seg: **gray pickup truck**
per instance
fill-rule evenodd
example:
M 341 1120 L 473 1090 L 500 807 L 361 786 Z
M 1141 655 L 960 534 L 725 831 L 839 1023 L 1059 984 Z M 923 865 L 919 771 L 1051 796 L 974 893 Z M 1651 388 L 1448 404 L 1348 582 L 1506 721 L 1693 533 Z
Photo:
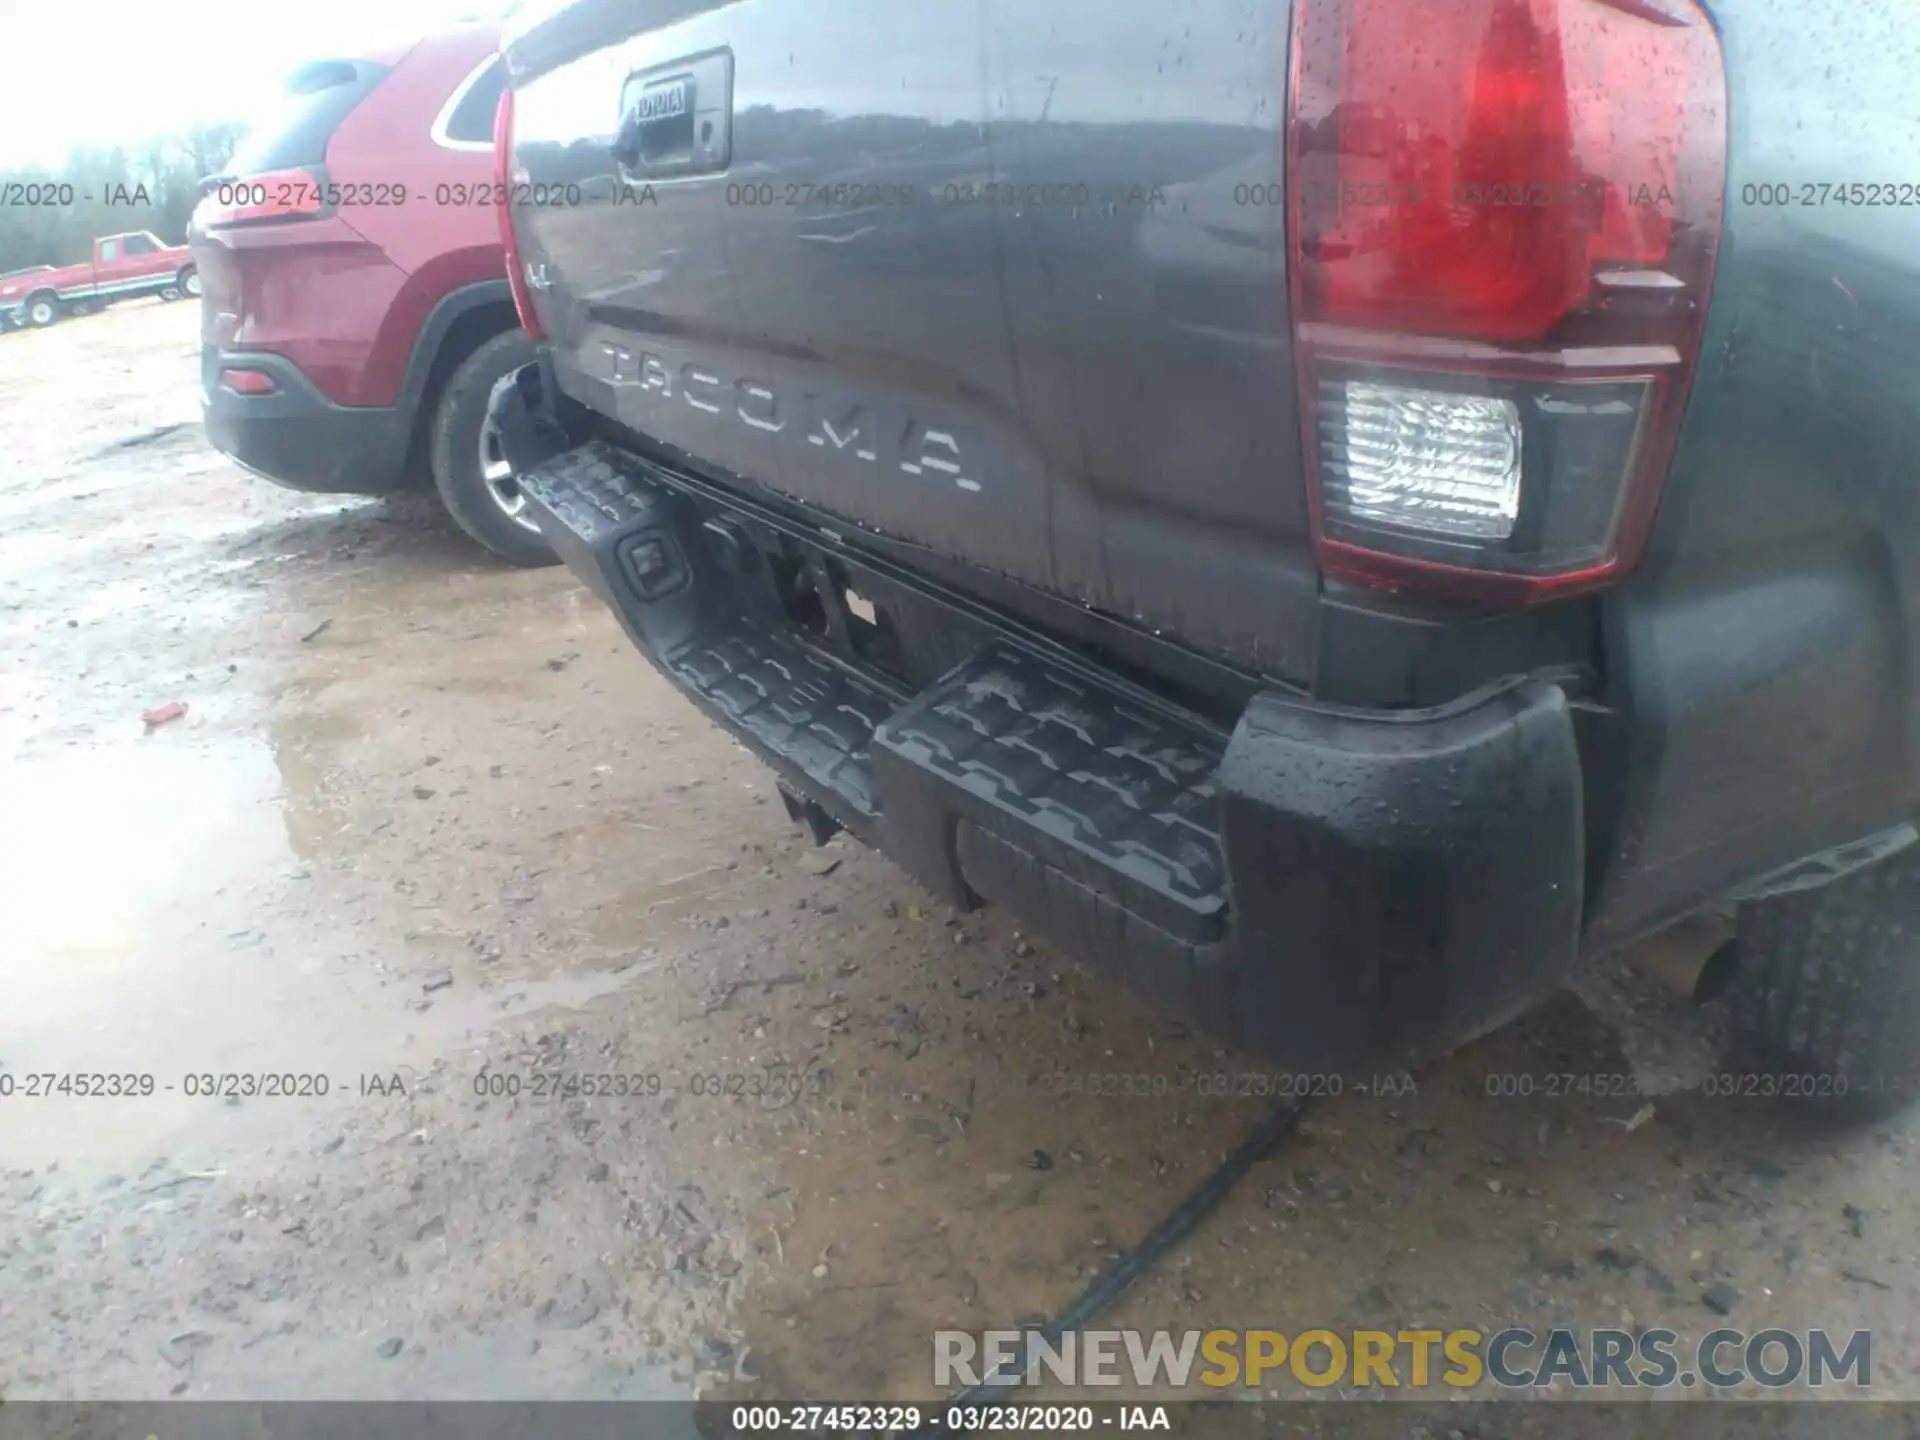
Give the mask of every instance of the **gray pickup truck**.
M 573 1 L 530 13 L 511 32 L 495 159 L 512 282 L 542 358 L 495 389 L 491 413 L 540 526 L 668 680 L 771 765 L 792 814 L 822 837 L 845 827 L 960 908 L 988 903 L 1240 1045 L 1308 1071 L 1435 1053 L 1516 1015 L 1585 967 L 1700 910 L 1737 911 L 1738 937 L 1714 959 L 1762 1091 L 1885 1109 L 1920 1078 L 1920 855 L 1913 821 L 1920 734 L 1920 32 L 1896 0 L 1804 7 L 1763 0 L 1028 0 Z

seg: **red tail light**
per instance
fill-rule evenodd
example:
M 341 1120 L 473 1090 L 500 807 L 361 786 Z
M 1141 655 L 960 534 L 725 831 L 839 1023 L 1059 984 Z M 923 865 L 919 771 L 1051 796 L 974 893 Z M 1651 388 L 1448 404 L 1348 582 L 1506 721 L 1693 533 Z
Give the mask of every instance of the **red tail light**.
M 222 368 L 219 373 L 220 384 L 237 394 L 250 395 L 264 395 L 276 393 L 279 387 L 271 376 L 261 371 L 242 368 Z
M 503 87 L 496 112 L 494 135 L 494 177 L 497 199 L 497 212 L 507 271 L 516 310 L 523 329 L 533 340 L 544 342 L 547 337 L 533 307 L 512 218 L 512 193 L 515 182 L 512 160 L 513 142 L 513 92 L 510 86 Z
M 1297 0 L 1289 139 L 1291 279 L 1302 418 L 1316 542 L 1325 573 L 1375 586 L 1440 588 L 1504 603 L 1526 603 L 1606 584 L 1638 560 L 1669 462 L 1699 344 L 1720 230 L 1725 164 L 1724 81 L 1717 38 L 1693 0 Z
M 337 203 L 325 169 L 316 166 L 273 171 L 216 181 L 198 203 L 191 219 L 192 228 L 201 229 L 268 222 L 310 219 L 333 213 Z

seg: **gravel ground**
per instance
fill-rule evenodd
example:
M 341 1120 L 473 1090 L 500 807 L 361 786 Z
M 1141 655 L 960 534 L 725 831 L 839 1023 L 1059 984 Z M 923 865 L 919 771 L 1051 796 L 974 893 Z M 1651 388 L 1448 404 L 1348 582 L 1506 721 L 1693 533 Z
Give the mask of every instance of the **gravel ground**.
M 817 850 L 785 818 L 766 773 L 634 657 L 610 616 L 561 569 L 514 573 L 490 562 L 426 507 L 290 495 L 243 474 L 208 449 L 197 426 L 197 317 L 189 305 L 144 304 L 0 341 L 0 915 L 0 1078 L 0 1398 L 738 1396 L 932 1397 L 928 1334 L 1052 1312 L 1183 1196 L 1265 1110 L 1266 1067 L 1150 1010 L 991 915 L 955 916 L 845 837 Z M 1411 1076 L 1351 1077 L 1112 1318 L 1121 1327 L 1667 1326 L 1691 1338 L 1717 1326 L 1873 1328 L 1875 1394 L 1912 1398 L 1916 1237 L 1909 1118 L 1840 1133 L 1754 1100 L 1544 1094 L 1556 1073 L 1697 1077 L 1713 1066 L 1712 1024 L 1626 971 Z M 151 1095 L 26 1097 L 32 1075 L 152 1076 Z M 195 1093 L 250 1075 L 292 1076 L 293 1095 Z M 608 1076 L 595 1094 L 544 1094 L 551 1075 Z M 178 699 L 187 714 L 148 731 L 141 713 Z

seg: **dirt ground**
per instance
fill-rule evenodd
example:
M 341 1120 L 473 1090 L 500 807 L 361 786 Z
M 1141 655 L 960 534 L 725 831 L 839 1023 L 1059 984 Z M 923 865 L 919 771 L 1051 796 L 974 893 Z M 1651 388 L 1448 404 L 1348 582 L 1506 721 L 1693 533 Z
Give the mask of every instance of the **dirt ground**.
M 1154 1012 L 990 914 L 957 917 L 846 837 L 819 851 L 784 816 L 767 773 L 644 666 L 605 611 L 564 570 L 508 571 L 420 507 L 291 495 L 244 474 L 209 450 L 197 426 L 197 315 L 154 302 L 0 341 L 0 1083 L 0 1398 L 933 1397 L 929 1333 L 1049 1315 L 1183 1196 L 1268 1108 L 1256 1077 L 1270 1069 Z M 1876 1395 L 1917 1398 L 1912 1118 L 1834 1135 L 1759 1101 L 1543 1096 L 1549 1074 L 1706 1073 L 1713 1023 L 1636 982 L 1599 983 L 1417 1074 L 1330 1098 L 1109 1321 L 1135 1327 L 1547 1326 L 1872 1328 Z M 147 1096 L 27 1095 L 45 1073 L 153 1076 Z M 326 1094 L 223 1096 L 221 1076 L 266 1073 Z M 553 1073 L 615 1076 L 624 1094 L 536 1094 Z M 188 714 L 147 733 L 141 712 L 177 699 Z M 1504 1076 L 1534 1077 L 1534 1095 L 1499 1095 Z

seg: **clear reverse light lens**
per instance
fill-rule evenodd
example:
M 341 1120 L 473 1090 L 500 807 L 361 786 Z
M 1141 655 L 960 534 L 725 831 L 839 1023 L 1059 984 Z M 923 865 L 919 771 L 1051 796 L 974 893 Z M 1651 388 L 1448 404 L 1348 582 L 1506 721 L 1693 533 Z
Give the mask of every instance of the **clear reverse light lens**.
M 1499 541 L 1510 537 L 1517 519 L 1522 469 L 1522 437 L 1519 408 L 1511 399 L 1348 381 L 1323 456 L 1323 485 L 1330 519 L 1418 531 L 1470 541 Z

